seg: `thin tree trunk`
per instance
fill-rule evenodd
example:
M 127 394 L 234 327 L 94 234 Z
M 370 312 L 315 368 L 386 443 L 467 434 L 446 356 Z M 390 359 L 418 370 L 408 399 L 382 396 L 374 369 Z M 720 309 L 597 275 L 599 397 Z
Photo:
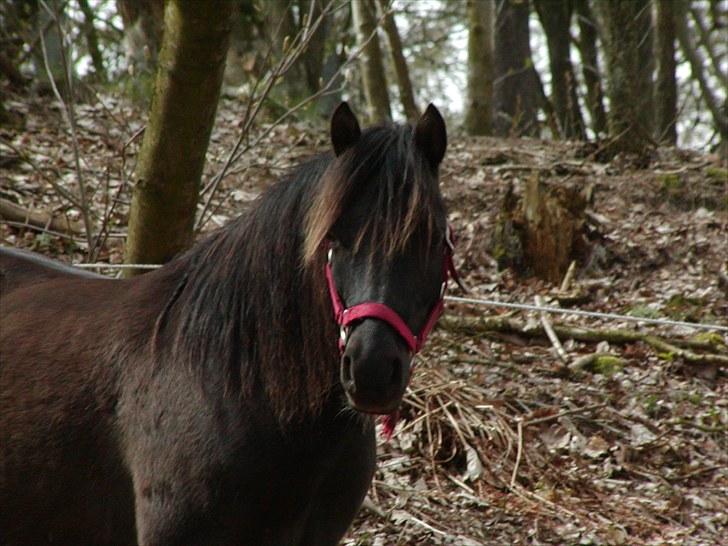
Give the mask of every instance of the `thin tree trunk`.
M 677 139 L 676 123 L 677 117 L 677 95 L 675 45 L 676 36 L 674 6 L 676 0 L 657 0 L 657 19 L 656 23 L 657 43 L 657 60 L 658 64 L 656 88 L 656 109 L 657 137 L 660 142 L 676 145 Z
M 721 69 L 721 61 L 716 52 L 713 44 L 710 38 L 710 33 L 705 24 L 699 10 L 692 4 L 689 10 L 699 34 L 700 38 L 700 42 L 708 55 L 710 59 L 713 72 L 720 81 L 723 88 L 728 88 L 728 75 L 725 71 Z M 721 36 L 725 39 L 725 35 L 720 33 L 716 33 Z
M 231 22 L 232 2 L 215 0 L 167 0 L 164 15 L 164 38 L 158 61 L 155 91 L 134 177 L 135 183 L 131 206 L 125 263 L 164 263 L 191 244 L 200 181 L 221 87 Z M 127 270 L 131 276 L 140 271 Z
M 643 92 L 645 97 L 645 108 L 647 109 L 648 115 L 645 120 L 647 129 L 652 136 L 654 129 L 655 105 L 655 93 L 654 78 L 656 66 L 654 25 L 652 19 L 652 0 L 646 0 L 643 7 L 637 14 L 638 33 L 640 37 L 640 41 L 638 47 L 638 51 L 641 61 L 640 65 L 642 73 L 639 78 L 640 83 L 644 86 Z
M 383 123 L 391 120 L 391 113 L 390 102 L 377 31 L 377 24 L 374 13 L 373 5 L 370 0 L 353 0 L 352 5 L 353 22 L 356 32 L 358 45 L 363 47 L 361 63 L 364 90 L 368 108 L 369 121 L 373 123 Z
M 546 35 L 550 61 L 552 100 L 557 115 L 562 136 L 568 139 L 585 139 L 584 123 L 580 109 L 576 89 L 577 84 L 570 58 L 570 46 L 571 42 L 570 27 L 572 9 L 571 2 L 560 0 L 534 0 L 535 7 Z
M 469 31 L 468 38 L 467 99 L 465 115 L 465 127 L 468 134 L 473 135 L 485 135 L 490 134 L 492 125 L 494 60 L 493 21 L 494 17 L 492 0 L 468 0 L 467 4 L 468 26 Z
M 98 80 L 105 81 L 106 77 L 105 69 L 98 42 L 98 35 L 94 23 L 94 14 L 88 3 L 88 0 L 78 0 L 79 7 L 83 15 L 83 21 L 82 26 L 89 54 L 92 60 L 92 64 L 94 68 L 95 75 Z
M 70 58 L 68 51 L 64 51 L 65 44 L 61 32 L 61 26 L 54 21 L 54 16 L 49 13 L 46 6 L 54 13 L 60 23 L 65 19 L 64 11 L 65 3 L 58 0 L 48 0 L 45 5 L 34 2 L 30 3 L 34 10 L 36 31 L 39 37 L 42 35 L 42 40 L 39 39 L 38 44 L 33 50 L 32 56 L 35 73 L 35 82 L 40 92 L 49 93 L 53 89 L 51 78 L 64 97 L 69 91 L 65 82 L 63 57 Z M 73 74 L 68 76 L 73 79 Z
M 686 18 L 685 4 L 681 2 L 675 4 L 675 17 L 677 38 L 684 53 L 689 62 L 693 77 L 698 81 L 703 98 L 712 116 L 717 130 L 721 136 L 721 147 L 726 148 L 728 140 L 728 99 L 724 100 L 722 106 L 719 98 L 715 95 L 708 82 L 704 72 L 705 62 L 700 51 L 693 42 Z
M 305 74 L 308 94 L 315 94 L 320 88 L 324 60 L 325 48 L 330 22 L 330 16 L 324 19 L 311 37 L 305 50 L 301 56 Z M 305 0 L 301 5 L 301 13 L 305 14 L 312 13 L 312 21 L 321 16 L 323 0 Z M 309 9 L 313 2 L 313 10 Z
M 579 49 L 582 62 L 582 72 L 586 87 L 586 99 L 592 122 L 592 129 L 597 136 L 605 134 L 607 130 L 607 120 L 603 100 L 603 91 L 598 59 L 597 41 L 598 37 L 598 28 L 588 0 L 575 0 L 575 6 L 578 18 L 579 30 Z
M 381 11 L 383 15 L 383 28 L 387 38 L 390 53 L 397 78 L 399 93 L 404 113 L 406 118 L 411 121 L 416 121 L 421 116 L 415 100 L 413 89 L 406 60 L 403 53 L 403 46 L 394 16 L 387 0 L 378 0 Z
M 276 62 L 283 58 L 300 30 L 294 17 L 291 7 L 291 0 L 269 0 L 262 5 L 266 10 L 266 26 L 268 30 Z M 295 62 L 282 76 L 282 86 L 284 90 L 285 97 L 292 102 L 297 102 L 305 96 L 307 87 L 305 68 L 302 62 Z
M 501 135 L 535 135 L 538 131 L 537 117 L 538 93 L 533 75 L 530 45 L 529 18 L 529 8 L 528 1 L 496 0 L 495 71 L 494 91 L 495 113 L 494 125 L 497 133 Z
M 650 120 L 651 116 L 650 83 L 646 78 L 647 74 L 642 65 L 645 61 L 641 55 L 640 45 L 645 38 L 643 23 L 640 19 L 640 14 L 647 8 L 648 0 L 602 0 L 596 4 L 602 12 L 604 24 L 604 42 L 608 73 L 608 92 L 610 100 L 610 107 L 608 118 L 612 151 L 643 154 L 651 143 Z

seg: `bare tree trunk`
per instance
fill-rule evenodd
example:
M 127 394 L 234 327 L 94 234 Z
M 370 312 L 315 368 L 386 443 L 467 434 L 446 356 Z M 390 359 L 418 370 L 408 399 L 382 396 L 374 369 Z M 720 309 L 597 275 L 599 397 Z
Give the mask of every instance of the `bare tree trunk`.
M 582 61 L 582 72 L 586 87 L 586 98 L 592 122 L 592 129 L 597 136 L 605 134 L 607 130 L 607 121 L 603 101 L 603 92 L 599 67 L 597 45 L 598 31 L 595 19 L 588 0 L 575 0 L 575 7 L 578 15 L 579 33 L 579 48 Z
M 676 11 L 675 16 L 677 38 L 684 53 L 689 62 L 693 77 L 698 81 L 704 101 L 713 118 L 717 130 L 721 137 L 721 149 L 728 149 L 728 99 L 724 100 L 722 105 L 710 86 L 704 72 L 705 62 L 700 51 L 695 45 L 687 24 L 685 4 L 680 2 L 673 5 Z
M 364 90 L 368 108 L 368 116 L 371 123 L 382 123 L 391 120 L 391 113 L 390 102 L 377 32 L 377 25 L 374 8 L 371 0 L 353 0 L 352 5 L 353 22 L 356 32 L 358 45 L 363 47 L 362 57 L 361 61 Z
M 30 2 L 34 13 L 35 31 L 40 38 L 37 47 L 33 48 L 32 56 L 35 74 L 35 83 L 39 91 L 46 93 L 50 92 L 53 87 L 51 81 L 51 77 L 56 86 L 64 96 L 70 91 L 66 85 L 66 78 L 64 74 L 64 55 L 67 59 L 71 57 L 68 52 L 64 50 L 65 46 L 59 23 L 62 23 L 65 19 L 64 11 L 66 3 L 59 0 L 48 0 L 45 4 Z M 69 74 L 70 79 L 74 76 Z
M 89 54 L 92 60 L 92 65 L 94 68 L 95 75 L 98 80 L 105 81 L 106 79 L 105 69 L 98 42 L 98 35 L 94 23 L 94 14 L 88 3 L 88 0 L 78 0 L 79 7 L 83 15 L 83 33 L 85 37 Z
M 301 62 L 303 63 L 308 93 L 312 94 L 316 93 L 319 89 L 321 81 L 324 59 L 326 40 L 330 23 L 330 17 L 326 17 L 322 22 L 310 39 L 306 49 L 301 56 Z M 321 15 L 323 0 L 304 0 L 301 6 L 301 13 L 306 14 L 311 13 L 313 21 Z M 313 4 L 313 9 L 311 10 L 311 4 Z
M 677 141 L 676 121 L 677 117 L 677 95 L 675 45 L 676 35 L 674 6 L 676 0 L 657 0 L 657 19 L 656 23 L 657 45 L 657 57 L 658 65 L 656 87 L 656 109 L 657 137 L 660 142 L 676 145 Z
M 637 15 L 638 33 L 641 38 L 638 46 L 638 50 L 641 61 L 640 65 L 642 73 L 639 80 L 644 87 L 645 99 L 645 106 L 649 114 L 646 119 L 647 127 L 651 136 L 654 132 L 655 100 L 655 95 L 654 76 L 656 67 L 655 48 L 655 38 L 654 27 L 652 19 L 652 0 L 645 0 L 644 6 Z
M 492 125 L 494 58 L 493 21 L 494 17 L 492 0 L 468 0 L 467 4 L 468 26 L 468 53 L 467 98 L 465 114 L 465 129 L 469 135 L 485 135 L 490 134 Z
M 269 0 L 262 5 L 266 11 L 266 25 L 269 35 L 274 55 L 274 62 L 278 61 L 285 56 L 289 47 L 293 42 L 299 31 L 298 26 L 291 8 L 292 0 Z M 285 97 L 290 101 L 296 102 L 305 96 L 307 84 L 303 63 L 296 61 L 282 76 L 282 85 Z
M 194 219 L 204 161 L 215 116 L 223 74 L 230 28 L 232 7 L 231 1 L 207 0 L 167 0 L 164 15 L 165 28 L 150 115 L 134 176 L 135 183 L 131 206 L 125 263 L 163 263 L 190 245 L 193 238 Z M 127 270 L 131 276 L 140 271 Z
M 629 152 L 643 154 L 651 143 L 650 120 L 651 116 L 650 83 L 646 78 L 647 74 L 642 65 L 646 60 L 642 58 L 640 45 L 645 38 L 643 21 L 639 20 L 643 10 L 647 9 L 648 0 L 602 0 L 596 4 L 602 12 L 604 23 L 604 42 L 608 73 L 608 90 L 610 101 L 609 120 L 609 132 L 612 139 L 611 148 L 614 152 Z
M 495 61 L 495 70 L 496 78 L 494 82 L 495 116 L 494 121 L 496 132 L 501 135 L 535 135 L 538 131 L 537 117 L 538 93 L 533 75 L 533 65 L 531 57 L 529 23 L 529 8 L 528 1 L 496 0 Z
M 534 0 L 535 7 L 546 35 L 549 54 L 551 75 L 552 103 L 556 111 L 562 136 L 568 139 L 585 139 L 584 123 L 579 106 L 576 90 L 577 84 L 570 58 L 570 46 L 571 42 L 570 29 L 572 7 L 571 2 L 560 0 Z
M 711 41 L 710 32 L 706 26 L 701 13 L 693 3 L 689 10 L 699 34 L 701 44 L 710 58 L 711 66 L 716 77 L 720 80 L 721 84 L 724 88 L 728 88 L 728 75 L 721 66 L 721 59 L 716 53 L 714 45 Z M 725 34 L 718 32 L 717 34 L 725 39 Z
M 240 87 L 252 79 L 260 76 L 263 64 L 262 60 L 267 50 L 268 45 L 263 34 L 264 24 L 263 18 L 258 11 L 253 0 L 236 0 L 233 5 L 231 28 L 224 77 L 224 86 Z
M 415 100 L 413 89 L 406 60 L 403 53 L 403 47 L 399 32 L 397 28 L 395 19 L 387 0 L 378 0 L 381 11 L 383 15 L 383 28 L 387 37 L 390 53 L 397 78 L 399 93 L 404 113 L 406 118 L 411 121 L 416 121 L 421 116 Z

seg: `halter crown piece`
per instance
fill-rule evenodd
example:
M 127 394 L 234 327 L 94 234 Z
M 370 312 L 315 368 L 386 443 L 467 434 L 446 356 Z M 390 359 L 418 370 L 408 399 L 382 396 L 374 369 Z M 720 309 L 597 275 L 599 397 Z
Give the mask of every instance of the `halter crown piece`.
M 356 321 L 368 318 L 378 319 L 390 325 L 406 343 L 412 355 L 416 354 L 422 349 L 429 334 L 444 310 L 444 297 L 448 279 L 452 278 L 459 286 L 463 287 L 453 261 L 454 246 L 451 226 L 446 230 L 442 280 L 440 297 L 431 310 L 423 328 L 415 335 L 397 312 L 385 304 L 378 302 L 363 302 L 350 307 L 345 307 L 336 287 L 333 275 L 332 265 L 333 249 L 329 247 L 327 261 L 325 267 L 325 274 L 335 319 L 340 328 L 340 335 L 338 343 L 339 349 L 342 355 L 345 349 L 350 325 Z M 384 435 L 386 439 L 390 438 L 399 417 L 398 412 L 384 416 Z

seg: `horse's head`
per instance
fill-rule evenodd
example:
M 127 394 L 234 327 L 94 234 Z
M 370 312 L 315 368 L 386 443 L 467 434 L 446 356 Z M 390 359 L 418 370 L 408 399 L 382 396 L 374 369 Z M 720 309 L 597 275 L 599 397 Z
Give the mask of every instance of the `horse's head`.
M 409 379 L 411 363 L 442 308 L 442 293 L 450 259 L 445 211 L 438 185 L 438 168 L 446 149 L 446 132 L 444 120 L 432 104 L 414 126 L 377 127 L 361 131 L 357 119 L 344 102 L 332 116 L 331 137 L 336 158 L 324 179 L 322 191 L 312 209 L 311 222 L 327 232 L 312 239 L 328 245 L 327 281 L 332 302 L 341 330 L 341 383 L 351 405 L 359 411 L 384 414 L 393 412 L 399 405 Z

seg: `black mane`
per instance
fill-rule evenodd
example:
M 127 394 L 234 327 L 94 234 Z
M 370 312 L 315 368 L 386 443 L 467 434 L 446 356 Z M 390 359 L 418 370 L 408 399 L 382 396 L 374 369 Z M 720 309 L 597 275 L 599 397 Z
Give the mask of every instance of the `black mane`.
M 428 237 L 445 227 L 438 225 L 445 214 L 435 175 L 414 145 L 411 126 L 374 127 L 363 132 L 358 143 L 336 159 L 331 153 L 319 155 L 299 166 L 263 194 L 250 210 L 197 245 L 171 266 L 183 273 L 178 288 L 157 322 L 157 335 L 171 336 L 169 359 L 201 370 L 201 374 L 224 365 L 228 388 L 250 397 L 263 391 L 280 421 L 291 421 L 318 410 L 338 385 L 337 329 L 334 323 L 323 272 L 325 256 L 321 245 L 336 221 L 356 199 L 365 199 L 372 214 L 359 229 L 358 242 L 375 241 L 382 246 L 370 245 L 371 251 L 390 253 L 402 247 L 419 227 L 425 227 Z

